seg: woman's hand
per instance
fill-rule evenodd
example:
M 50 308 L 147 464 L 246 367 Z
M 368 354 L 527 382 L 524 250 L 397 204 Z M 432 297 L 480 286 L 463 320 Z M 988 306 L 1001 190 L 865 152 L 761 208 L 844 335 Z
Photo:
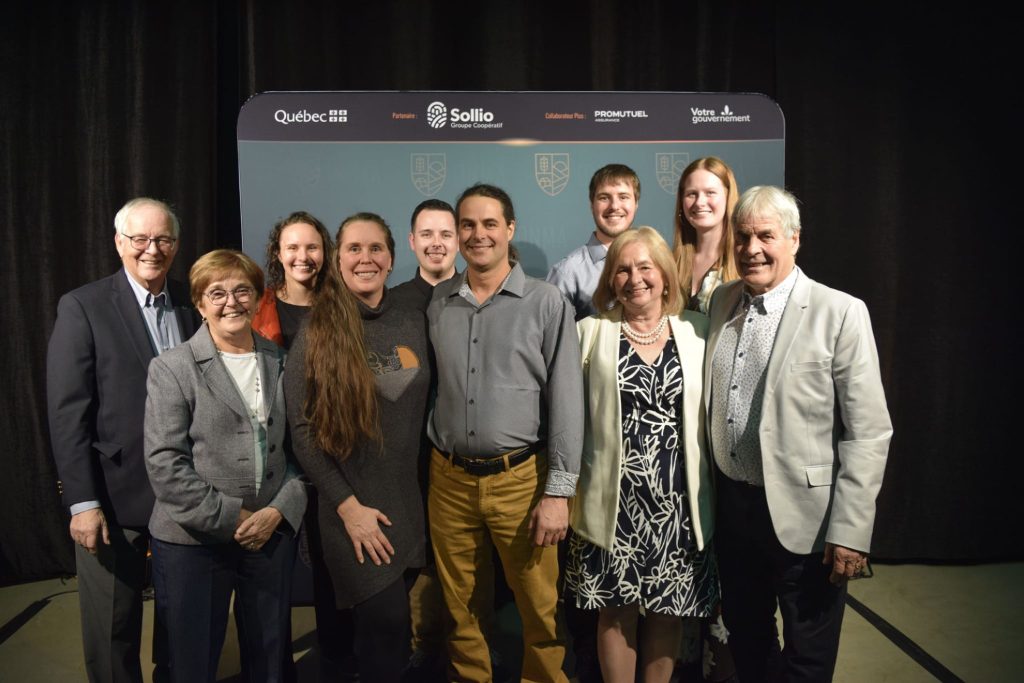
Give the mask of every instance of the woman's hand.
M 240 523 L 236 529 L 233 539 L 246 549 L 254 552 L 260 550 L 277 528 L 283 518 L 281 513 L 273 507 L 266 507 L 251 513 L 243 508 L 239 516 Z
M 380 566 L 383 562 L 389 564 L 395 551 L 380 527 L 380 523 L 391 527 L 391 523 L 386 515 L 379 510 L 361 505 L 353 494 L 338 506 L 337 513 L 343 522 L 354 547 L 356 558 L 361 565 L 364 561 L 364 550 L 376 566 Z

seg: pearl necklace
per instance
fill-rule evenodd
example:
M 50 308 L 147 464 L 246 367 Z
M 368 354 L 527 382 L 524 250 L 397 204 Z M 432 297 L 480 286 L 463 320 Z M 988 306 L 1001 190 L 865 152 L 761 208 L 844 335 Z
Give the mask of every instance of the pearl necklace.
M 650 345 L 658 341 L 666 326 L 668 321 L 668 315 L 663 315 L 656 326 L 649 332 L 640 332 L 631 327 L 627 321 L 623 318 L 622 325 L 622 330 L 626 337 L 634 343 L 640 345 Z

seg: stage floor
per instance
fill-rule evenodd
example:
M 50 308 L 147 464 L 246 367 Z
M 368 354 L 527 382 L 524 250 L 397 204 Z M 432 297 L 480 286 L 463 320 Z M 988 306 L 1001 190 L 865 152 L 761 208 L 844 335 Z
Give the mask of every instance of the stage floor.
M 965 566 L 875 565 L 875 577 L 851 583 L 851 601 L 846 612 L 835 681 L 857 683 L 884 681 L 1018 681 L 1024 678 L 1024 563 Z M 0 681 L 84 681 L 76 580 L 62 581 L 58 579 L 0 588 Z M 313 608 L 295 608 L 291 614 L 300 681 L 323 681 L 315 647 Z M 229 680 L 238 674 L 238 648 L 233 623 L 229 629 L 217 680 Z M 152 602 L 146 602 L 144 631 L 151 634 Z M 143 642 L 143 662 L 150 661 L 149 643 Z M 512 668 L 516 653 L 508 652 L 506 668 Z M 501 623 L 515 622 L 514 615 L 502 614 Z M 515 613 L 511 604 L 503 612 Z M 150 672 L 144 667 L 147 683 Z

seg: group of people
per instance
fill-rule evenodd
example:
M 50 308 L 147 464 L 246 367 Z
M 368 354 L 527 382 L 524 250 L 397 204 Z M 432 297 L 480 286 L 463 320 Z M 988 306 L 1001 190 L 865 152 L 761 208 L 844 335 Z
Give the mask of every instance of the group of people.
M 863 302 L 810 280 L 795 264 L 801 229 L 797 201 L 783 189 L 761 185 L 741 195 L 732 170 L 710 156 L 689 164 L 678 183 L 673 249 L 653 228 L 633 226 L 640 199 L 640 178 L 624 164 L 605 165 L 590 180 L 593 237 L 554 266 L 545 281 L 527 276 L 514 255 L 515 211 L 509 194 L 490 184 L 471 185 L 453 204 L 429 199 L 414 210 L 408 240 L 420 266 L 412 281 L 388 288 L 396 247 L 390 227 L 381 215 L 360 212 L 343 220 L 334 238 L 313 215 L 297 211 L 273 226 L 265 271 L 241 252 L 218 248 L 195 261 L 188 288 L 166 277 L 178 248 L 179 224 L 169 207 L 151 198 L 132 199 L 115 216 L 115 242 L 124 270 L 62 296 L 48 354 L 47 383 L 51 439 L 76 548 L 86 667 L 91 681 L 140 681 L 141 598 L 149 549 L 156 593 L 155 679 L 214 681 L 233 593 L 243 672 L 252 681 L 288 680 L 290 673 L 290 589 L 297 534 L 304 523 L 317 575 L 317 624 L 347 614 L 350 643 L 320 642 L 325 655 L 348 647 L 362 681 L 408 681 L 414 627 L 444 631 L 448 680 L 492 681 L 491 622 L 496 556 L 523 623 L 522 681 L 564 681 L 565 639 L 555 617 L 559 610 L 593 616 L 568 620 L 579 664 L 599 663 L 580 679 L 669 681 L 677 660 L 684 617 L 722 619 L 739 680 L 829 680 L 835 663 L 846 582 L 864 569 L 891 430 L 870 323 Z M 419 606 L 433 590 L 443 598 L 443 615 L 409 609 L 411 589 Z M 775 626 L 776 605 L 783 613 L 783 650 Z

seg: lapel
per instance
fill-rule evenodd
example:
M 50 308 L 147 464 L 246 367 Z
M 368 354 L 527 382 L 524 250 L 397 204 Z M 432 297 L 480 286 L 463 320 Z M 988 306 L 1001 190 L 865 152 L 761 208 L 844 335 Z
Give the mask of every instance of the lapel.
M 669 321 L 683 375 L 684 406 L 692 406 L 696 409 L 700 405 L 701 391 L 701 384 L 692 378 L 701 377 L 703 369 L 704 350 L 696 337 L 693 326 L 679 316 L 670 316 Z M 687 414 L 684 409 L 683 415 Z
M 283 372 L 284 362 L 284 354 L 282 349 L 272 342 L 268 341 L 258 334 L 254 334 L 258 362 L 263 389 L 264 415 L 269 417 L 272 413 L 280 376 Z
M 144 370 L 148 370 L 149 363 L 156 355 L 144 319 L 133 290 L 127 280 L 128 274 L 122 270 L 113 275 L 111 280 L 112 294 L 115 309 L 123 324 L 126 332 L 125 336 L 143 367 Z
M 188 341 L 195 333 L 197 329 L 197 315 L 191 303 L 187 287 L 177 281 L 168 279 L 168 288 L 174 307 L 175 316 L 177 320 L 182 342 Z
M 709 312 L 710 318 L 704 368 L 704 385 L 707 389 L 704 393 L 705 408 L 709 408 L 711 395 L 713 359 L 721 331 L 729 318 L 729 314 L 735 309 L 743 290 L 743 283 L 741 279 L 732 283 L 721 286 L 714 292 Z
M 795 342 L 806 318 L 806 314 L 813 282 L 801 271 L 797 278 L 780 321 L 766 373 L 764 406 L 771 400 L 781 378 Z
M 248 422 L 250 418 L 250 414 L 234 382 L 220 358 L 209 332 L 208 327 L 204 324 L 188 343 L 192 350 L 197 365 L 210 392 L 233 411 Z

